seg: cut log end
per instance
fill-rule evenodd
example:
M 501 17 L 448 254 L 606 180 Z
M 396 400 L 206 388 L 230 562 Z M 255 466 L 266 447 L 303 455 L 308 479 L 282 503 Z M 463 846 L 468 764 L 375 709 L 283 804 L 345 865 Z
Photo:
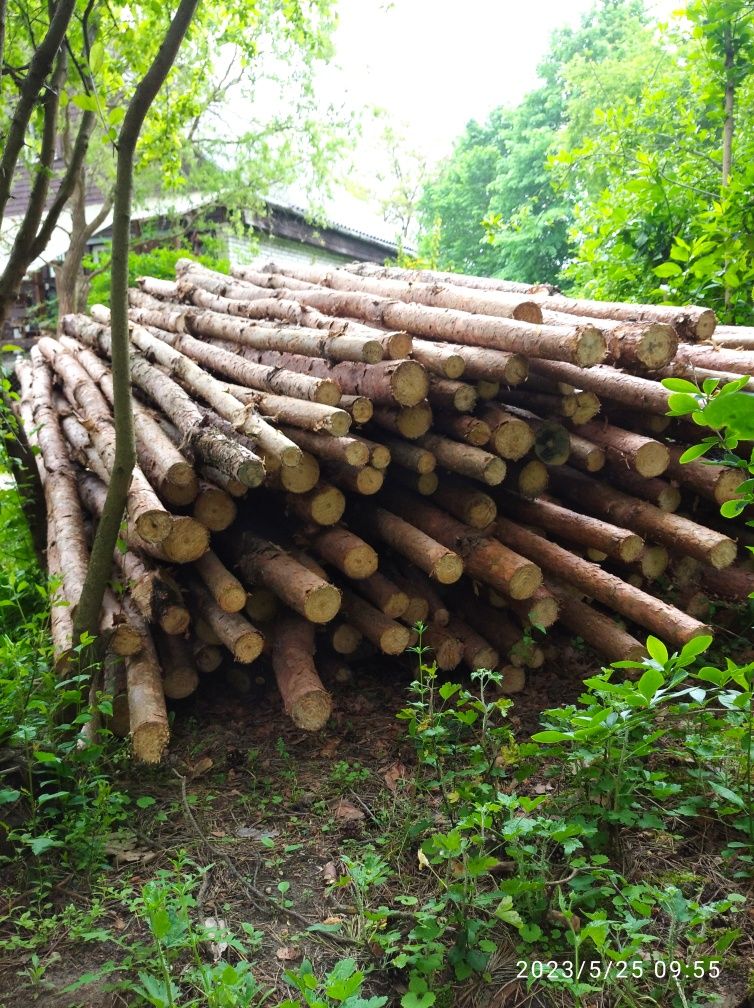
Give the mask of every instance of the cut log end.
M 330 694 L 323 689 L 308 692 L 298 698 L 288 707 L 287 712 L 296 726 L 302 730 L 311 731 L 319 731 L 325 726 L 332 712 L 332 700 Z
M 252 628 L 242 633 L 234 640 L 232 652 L 235 660 L 242 664 L 249 664 L 255 661 L 262 652 L 264 645 L 264 637 L 260 632 Z
M 698 341 L 708 340 L 713 334 L 715 330 L 717 322 L 715 312 L 710 309 L 705 309 L 698 314 L 696 322 L 694 326 L 694 333 Z
M 341 391 L 339 386 L 336 381 L 324 378 L 319 380 L 316 390 L 312 393 L 312 401 L 329 406 L 337 406 L 341 398 Z
M 499 690 L 504 695 L 513 695 L 521 692 L 525 689 L 526 683 L 526 673 L 523 668 L 509 664 L 500 669 L 501 679 Z
M 578 342 L 574 353 L 573 362 L 584 369 L 598 364 L 604 360 L 607 354 L 607 346 L 605 338 L 601 330 L 592 326 L 581 326 L 578 331 Z
M 508 586 L 508 591 L 511 597 L 518 600 L 526 599 L 532 596 L 542 584 L 542 572 L 536 564 L 530 563 L 523 563 L 512 573 Z
M 343 563 L 344 571 L 349 578 L 356 580 L 366 578 L 374 574 L 378 566 L 378 555 L 372 547 L 365 543 L 361 545 L 351 547 L 343 556 Z
M 182 606 L 171 604 L 165 608 L 160 617 L 159 621 L 159 625 L 164 632 L 170 635 L 180 635 L 186 632 L 190 624 L 190 615 L 188 609 Z
M 173 519 L 172 527 L 169 535 L 160 545 L 167 559 L 176 563 L 187 563 L 195 560 L 202 556 L 209 546 L 209 532 L 206 526 L 193 518 L 185 516 L 179 516 Z
M 144 541 L 150 543 L 163 543 L 171 533 L 172 525 L 172 519 L 170 514 L 164 510 L 153 509 L 141 512 L 136 516 L 134 524 L 137 531 Z
M 638 560 L 644 550 L 644 542 L 640 536 L 633 534 L 629 534 L 620 543 L 618 547 L 618 555 L 621 561 L 625 563 L 630 563 Z
M 392 394 L 396 402 L 403 406 L 410 407 L 418 405 L 426 397 L 429 387 L 429 383 L 426 371 L 418 362 L 410 360 L 402 360 L 394 368 L 390 377 L 390 385 Z
M 464 569 L 462 560 L 460 556 L 452 552 L 448 552 L 439 558 L 432 567 L 431 576 L 441 584 L 451 584 L 456 582 L 461 578 Z
M 719 570 L 729 566 L 736 560 L 737 548 L 735 542 L 730 539 L 723 539 L 711 548 L 708 555 L 708 562 L 715 568 Z
M 131 741 L 134 754 L 137 761 L 152 764 L 156 764 L 160 762 L 169 742 L 169 729 L 161 723 L 144 723 L 134 729 L 131 736 Z
M 657 477 L 664 473 L 670 462 L 670 455 L 667 448 L 658 442 L 649 441 L 639 447 L 634 456 L 634 468 L 639 474 L 647 478 Z
M 392 626 L 385 628 L 381 633 L 379 639 L 379 647 L 383 654 L 395 656 L 404 653 L 411 644 L 412 634 L 410 628 L 396 623 Z
M 312 623 L 321 624 L 327 623 L 335 617 L 340 609 L 341 603 L 341 594 L 335 586 L 325 583 L 314 588 L 308 592 L 305 598 L 303 607 L 306 618 Z

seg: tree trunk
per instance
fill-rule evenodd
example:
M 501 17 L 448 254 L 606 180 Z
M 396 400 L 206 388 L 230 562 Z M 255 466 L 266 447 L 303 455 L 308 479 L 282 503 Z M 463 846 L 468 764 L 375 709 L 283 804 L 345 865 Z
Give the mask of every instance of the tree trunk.
M 409 603 L 409 596 L 396 584 L 383 574 L 378 571 L 370 576 L 361 580 L 358 589 L 361 595 L 373 604 L 385 615 L 392 619 L 400 619 L 408 609 Z
M 92 547 L 90 562 L 75 619 L 75 639 L 84 631 L 94 632 L 126 502 L 135 462 L 135 448 L 131 404 L 128 325 L 128 257 L 130 237 L 134 155 L 143 122 L 174 61 L 181 43 L 195 12 L 198 0 L 181 0 L 158 52 L 145 75 L 137 86 L 127 108 L 118 138 L 117 172 L 114 201 L 111 273 L 112 355 L 115 433 L 115 456 L 105 504 Z
M 379 506 L 363 516 L 364 521 L 385 542 L 395 551 L 409 560 L 432 578 L 442 584 L 450 584 L 458 581 L 463 572 L 463 563 L 459 555 L 402 518 Z
M 286 505 L 287 511 L 307 523 L 312 523 L 322 526 L 329 526 L 337 524 L 344 514 L 346 503 L 345 497 L 339 489 L 321 480 L 313 489 L 304 494 L 291 494 L 286 496 Z
M 461 415 L 437 413 L 434 418 L 434 427 L 436 431 L 447 435 L 456 442 L 463 442 L 478 448 L 487 445 L 491 438 L 491 429 L 482 419 L 466 415 Z

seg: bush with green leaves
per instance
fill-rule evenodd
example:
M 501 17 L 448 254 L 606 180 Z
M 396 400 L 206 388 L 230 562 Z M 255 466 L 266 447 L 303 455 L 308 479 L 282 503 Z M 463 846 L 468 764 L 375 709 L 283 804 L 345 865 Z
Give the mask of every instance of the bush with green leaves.
M 189 248 L 178 246 L 158 246 L 144 252 L 130 252 L 129 257 L 129 285 L 134 286 L 139 276 L 148 276 L 168 280 L 175 280 L 175 265 L 180 258 L 192 258 L 211 269 L 227 273 L 230 269 L 229 260 L 215 254 L 212 239 L 206 238 L 207 253 L 199 255 Z M 88 305 L 101 303 L 109 306 L 110 294 L 110 270 L 95 273 L 91 280 L 88 297 Z M 90 259 L 85 262 L 85 267 L 90 270 L 97 270 L 97 260 Z

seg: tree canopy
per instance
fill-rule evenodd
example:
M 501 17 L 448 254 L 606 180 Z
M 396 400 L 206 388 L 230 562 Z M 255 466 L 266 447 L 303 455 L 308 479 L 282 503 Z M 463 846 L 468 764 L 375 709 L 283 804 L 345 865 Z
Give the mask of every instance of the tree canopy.
M 751 289 L 754 278 L 754 216 L 751 211 L 754 98 L 752 3 L 741 0 L 695 0 L 667 24 L 652 23 L 639 0 L 601 0 L 577 29 L 556 32 L 539 73 L 543 84 L 513 108 L 497 108 L 484 125 L 473 121 L 422 196 L 422 252 L 442 267 L 533 282 L 550 282 L 591 297 L 655 301 L 694 301 L 712 305 L 726 321 L 752 322 Z

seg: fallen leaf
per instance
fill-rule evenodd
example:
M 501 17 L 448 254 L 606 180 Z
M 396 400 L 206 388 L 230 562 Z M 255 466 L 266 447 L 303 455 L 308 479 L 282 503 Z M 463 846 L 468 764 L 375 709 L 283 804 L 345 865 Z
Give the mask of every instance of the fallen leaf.
M 334 885 L 337 882 L 339 875 L 336 862 L 330 861 L 323 866 L 323 881 L 326 886 Z
M 340 821 L 345 822 L 353 822 L 365 819 L 365 813 L 343 797 L 331 803 L 330 808 L 335 818 Z
M 417 852 L 417 857 L 420 870 L 424 868 L 429 868 L 430 864 L 426 856 L 420 847 Z
M 227 927 L 226 922 L 222 919 L 209 917 L 204 920 L 204 927 L 208 933 L 209 944 L 213 962 L 217 963 L 222 957 L 228 946 L 228 942 L 221 939 L 217 940 L 223 934 L 227 932 Z
M 327 758 L 333 758 L 341 742 L 340 737 L 334 737 L 327 741 L 320 751 L 320 756 Z
M 340 924 L 344 922 L 345 918 L 341 916 L 329 916 L 322 921 L 322 924 L 330 926 Z
M 273 829 L 265 830 L 255 827 L 239 827 L 236 831 L 236 837 L 241 838 L 250 839 L 260 841 L 266 839 L 274 839 L 279 835 L 279 831 Z
M 297 948 L 293 946 L 284 946 L 277 949 L 276 956 L 279 960 L 286 962 L 295 962 L 301 960 L 303 956 L 302 952 Z
M 407 774 L 406 768 L 401 762 L 394 762 L 387 770 L 384 775 L 384 779 L 387 786 L 391 792 L 395 792 L 397 788 L 398 780 L 406 780 Z
M 206 773 L 214 766 L 213 758 L 206 756 L 198 760 L 196 764 L 189 764 L 189 770 L 191 778 L 196 778 Z

